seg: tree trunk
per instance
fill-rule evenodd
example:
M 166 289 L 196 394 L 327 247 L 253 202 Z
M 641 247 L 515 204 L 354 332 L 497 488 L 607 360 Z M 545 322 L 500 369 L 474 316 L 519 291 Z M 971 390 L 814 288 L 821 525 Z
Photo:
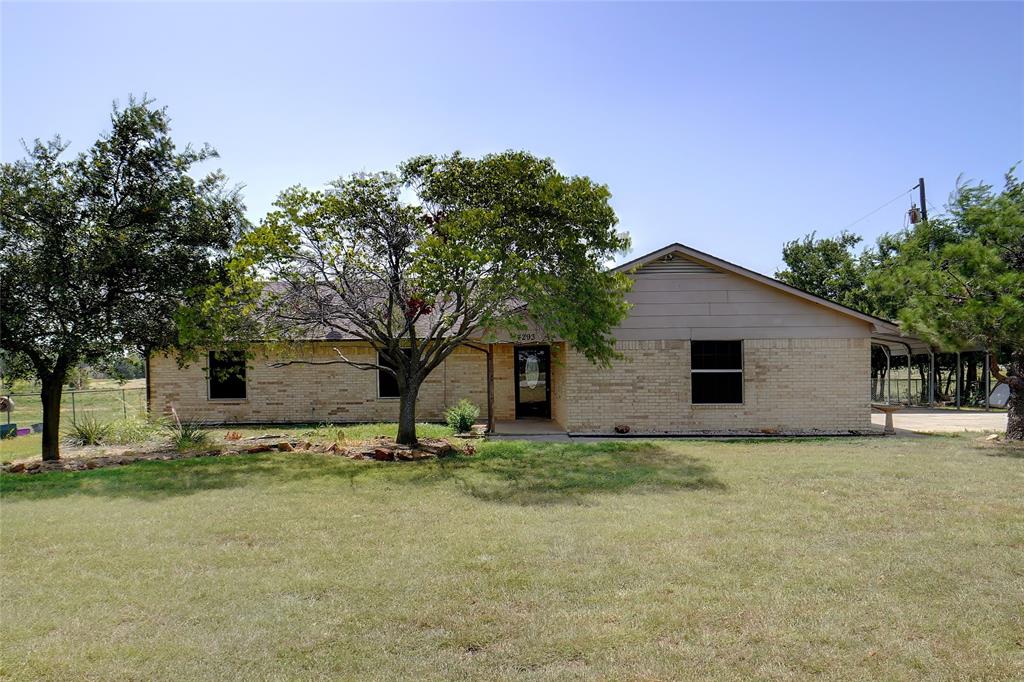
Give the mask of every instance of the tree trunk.
M 43 427 L 41 452 L 43 461 L 59 460 L 59 453 L 60 413 L 62 392 L 65 379 L 63 375 L 58 376 L 56 373 L 41 379 L 42 384 L 41 397 L 43 412 Z
M 420 387 L 420 383 L 410 381 L 400 393 L 400 409 L 399 414 L 397 444 L 413 446 L 417 443 L 415 414 L 418 391 Z
M 1007 407 L 1007 424 L 1006 439 L 1011 440 L 1024 441 L 1024 351 L 1015 354 L 1008 366 L 1008 383 L 1011 389 L 1009 401 Z
M 972 352 L 967 354 L 968 358 L 968 362 L 966 370 L 964 392 L 964 405 L 971 405 L 975 403 L 977 395 L 979 392 L 979 385 L 977 369 L 977 358 L 975 353 Z
M 1011 391 L 1008 407 L 1007 429 L 1006 436 L 1008 440 L 1015 440 L 1019 441 L 1024 440 L 1024 390 L 1019 390 L 1015 391 Z

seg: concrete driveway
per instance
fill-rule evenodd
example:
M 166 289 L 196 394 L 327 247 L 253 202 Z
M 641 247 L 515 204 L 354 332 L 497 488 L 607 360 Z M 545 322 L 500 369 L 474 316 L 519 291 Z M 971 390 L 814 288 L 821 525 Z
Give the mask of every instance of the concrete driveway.
M 899 430 L 927 433 L 942 433 L 972 431 L 977 432 L 1006 431 L 1007 417 L 1005 412 L 989 412 L 970 410 L 956 410 L 932 408 L 908 408 L 893 414 L 894 427 Z M 873 411 L 871 418 L 874 425 L 884 427 L 885 415 Z

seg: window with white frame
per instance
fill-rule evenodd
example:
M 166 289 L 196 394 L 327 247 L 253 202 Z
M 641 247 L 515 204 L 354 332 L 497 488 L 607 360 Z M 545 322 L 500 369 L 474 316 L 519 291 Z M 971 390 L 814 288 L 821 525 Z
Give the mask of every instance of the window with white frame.
M 743 402 L 743 382 L 742 341 L 691 341 L 691 400 L 693 404 L 738 404 Z

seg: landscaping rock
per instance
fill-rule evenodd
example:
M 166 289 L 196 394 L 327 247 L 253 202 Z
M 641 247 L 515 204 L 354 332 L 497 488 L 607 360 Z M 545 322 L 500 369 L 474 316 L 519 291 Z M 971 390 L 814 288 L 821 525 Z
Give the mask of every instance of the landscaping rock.
M 394 451 L 384 448 L 375 448 L 373 452 L 373 456 L 375 460 L 380 461 L 395 461 L 395 455 Z
M 623 424 L 616 424 L 614 428 L 615 433 L 622 434 L 626 434 L 630 432 L 630 426 Z
M 270 452 L 273 448 L 269 445 L 261 445 L 252 447 L 246 449 L 245 452 L 252 454 L 266 452 Z
M 449 456 L 455 453 L 455 448 L 449 441 L 438 439 L 424 439 L 419 442 L 418 447 L 421 450 L 439 457 Z
M 276 445 L 277 449 L 282 452 L 292 452 L 294 449 L 290 442 L 281 442 Z

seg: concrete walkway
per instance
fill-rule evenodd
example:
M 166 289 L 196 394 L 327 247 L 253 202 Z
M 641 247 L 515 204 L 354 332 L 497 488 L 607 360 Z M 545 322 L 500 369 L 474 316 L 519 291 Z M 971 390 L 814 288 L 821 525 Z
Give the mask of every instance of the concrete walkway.
M 898 430 L 926 433 L 933 433 L 1006 431 L 1007 417 L 1005 412 L 988 412 L 969 410 L 956 410 L 920 407 L 901 410 L 893 414 L 894 427 Z M 873 425 L 884 427 L 885 415 L 873 411 L 871 417 Z
M 901 410 L 893 414 L 894 426 L 897 432 L 938 433 L 969 432 L 1002 432 L 1006 430 L 1007 417 L 1005 412 L 990 412 L 916 407 Z M 497 421 L 496 432 L 489 438 L 496 439 L 567 441 L 571 438 L 554 422 L 546 419 L 522 419 L 513 421 Z M 885 415 L 873 411 L 871 415 L 872 424 L 882 429 L 885 422 Z M 572 440 L 596 440 L 576 438 Z

